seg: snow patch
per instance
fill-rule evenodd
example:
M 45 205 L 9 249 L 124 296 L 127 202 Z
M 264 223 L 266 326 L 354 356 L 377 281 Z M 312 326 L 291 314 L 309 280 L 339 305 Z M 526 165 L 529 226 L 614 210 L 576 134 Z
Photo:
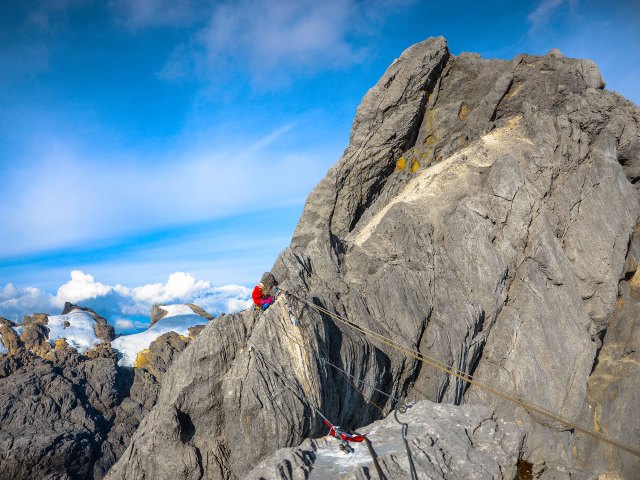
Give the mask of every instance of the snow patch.
M 121 336 L 111 342 L 111 346 L 122 354 L 122 358 L 117 363 L 122 366 L 133 366 L 139 352 L 148 348 L 152 342 L 162 335 L 172 331 L 180 335 L 188 336 L 190 327 L 207 324 L 207 320 L 199 315 L 195 314 L 189 306 L 177 304 L 159 307 L 169 313 L 146 331 L 135 334 Z
M 57 339 L 64 338 L 70 346 L 76 349 L 79 353 L 83 353 L 90 348 L 99 344 L 103 341 L 96 336 L 94 329 L 95 320 L 89 313 L 78 310 L 73 310 L 69 314 L 53 316 L 48 316 L 49 340 L 53 345 Z M 65 326 L 65 322 L 69 322 L 69 326 Z

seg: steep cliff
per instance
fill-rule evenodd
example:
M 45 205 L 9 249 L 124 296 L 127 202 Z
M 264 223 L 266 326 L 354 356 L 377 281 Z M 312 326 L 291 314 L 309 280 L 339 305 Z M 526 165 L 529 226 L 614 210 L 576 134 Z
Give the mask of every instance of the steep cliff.
M 592 426 L 633 446 L 639 442 L 637 385 L 640 378 L 637 344 L 635 297 L 638 240 L 633 236 L 640 212 L 636 184 L 640 176 L 640 111 L 635 105 L 607 90 L 594 62 L 565 58 L 556 50 L 543 57 L 522 55 L 510 61 L 482 59 L 474 54 L 451 55 L 443 38 L 432 38 L 408 48 L 366 95 L 357 111 L 348 148 L 310 195 L 289 248 L 282 252 L 272 270 L 285 290 L 475 378 L 513 396 L 547 408 L 571 422 Z M 592 439 L 417 361 L 290 297 L 287 305 L 283 296 L 263 314 L 249 311 L 210 323 L 172 366 L 163 381 L 157 405 L 142 422 L 126 452 L 110 472 L 108 478 L 241 478 L 274 451 L 328 433 L 317 411 L 346 428 L 362 427 L 392 410 L 393 402 L 370 385 L 395 397 L 492 406 L 497 417 L 518 422 L 526 432 L 519 456 L 539 478 L 556 478 L 576 473 L 592 479 L 606 472 L 630 479 L 640 468 L 638 457 Z M 329 360 L 352 377 L 367 383 L 353 385 L 322 359 Z M 302 325 L 291 325 L 288 305 Z M 297 393 L 283 378 L 296 382 Z

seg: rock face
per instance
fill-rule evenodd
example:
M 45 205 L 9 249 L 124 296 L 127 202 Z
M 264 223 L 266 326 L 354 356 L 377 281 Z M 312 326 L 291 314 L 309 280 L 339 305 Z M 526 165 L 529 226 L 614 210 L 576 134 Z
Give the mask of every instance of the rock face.
M 260 480 L 326 479 L 330 478 L 355 479 L 379 478 L 380 471 L 385 479 L 398 479 L 411 478 L 409 459 L 402 435 L 402 426 L 398 421 L 409 424 L 406 435 L 415 470 L 419 478 L 427 478 L 436 480 L 453 478 L 466 479 L 484 479 L 515 478 L 519 455 L 524 437 L 524 429 L 495 417 L 489 408 L 482 406 L 465 406 L 461 408 L 443 404 L 434 404 L 426 400 L 417 403 L 404 414 L 399 414 L 397 422 L 393 415 L 360 429 L 365 432 L 372 432 L 368 435 L 373 454 L 365 443 L 352 443 L 353 454 L 346 454 L 340 450 L 338 440 L 331 436 L 316 440 L 305 440 L 299 447 L 282 449 L 259 465 L 246 476 L 246 480 Z M 373 457 L 377 460 L 379 471 L 375 466 Z
M 87 308 L 66 304 L 63 316 L 77 309 L 89 313 L 95 321 L 93 326 L 96 336 L 105 342 L 80 354 L 63 338 L 56 340 L 53 347 L 49 341 L 48 316 L 42 313 L 26 317 L 21 326 L 0 317 L 0 334 L 8 355 L 0 355 L 0 478 L 25 479 L 30 478 L 65 479 L 82 479 L 101 478 L 122 454 L 142 419 L 155 404 L 159 389 L 159 381 L 174 359 L 185 347 L 189 340 L 170 333 L 157 338 L 149 347 L 151 354 L 141 368 L 123 368 L 117 366 L 117 354 L 107 343 L 114 338 L 113 329 L 102 316 Z
M 568 420 L 611 435 L 632 446 L 640 444 L 637 389 L 639 378 L 634 280 L 638 259 L 633 232 L 640 214 L 637 185 L 640 174 L 640 109 L 615 93 L 603 90 L 604 83 L 594 62 L 565 58 L 555 51 L 544 57 L 521 55 L 511 61 L 485 60 L 474 54 L 451 55 L 442 37 L 416 44 L 403 53 L 364 98 L 355 117 L 349 147 L 310 195 L 290 247 L 282 252 L 272 270 L 283 289 L 420 352 L 515 397 L 546 408 Z M 519 457 L 538 478 L 566 478 L 575 473 L 591 479 L 606 474 L 632 479 L 640 469 L 639 457 L 579 435 L 565 425 L 551 421 L 410 358 L 291 298 L 288 302 L 302 326 L 292 326 L 283 296 L 263 314 L 245 312 L 210 323 L 179 357 L 164 378 L 156 406 L 143 421 L 124 455 L 109 473 L 109 479 L 178 478 L 241 478 L 274 451 L 327 433 L 314 407 L 343 428 L 359 428 L 389 412 L 394 404 L 372 387 L 355 388 L 322 360 L 328 359 L 350 375 L 394 396 L 458 404 L 490 404 L 497 418 L 519 421 L 526 433 Z M 297 393 L 287 387 L 284 377 L 297 384 Z

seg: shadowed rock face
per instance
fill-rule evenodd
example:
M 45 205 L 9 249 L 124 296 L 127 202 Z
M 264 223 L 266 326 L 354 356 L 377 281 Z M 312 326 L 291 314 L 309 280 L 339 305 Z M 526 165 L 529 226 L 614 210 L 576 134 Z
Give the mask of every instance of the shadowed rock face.
M 485 60 L 474 54 L 450 55 L 445 40 L 437 37 L 412 46 L 397 59 L 361 102 L 344 155 L 310 195 L 290 247 L 282 252 L 272 270 L 282 288 L 476 377 L 480 381 L 578 422 L 638 446 L 637 386 L 639 378 L 632 290 L 619 282 L 626 277 L 632 285 L 638 257 L 632 235 L 640 213 L 636 183 L 640 175 L 640 110 L 617 94 L 605 90 L 597 67 L 590 61 L 564 58 L 557 50 L 544 57 L 520 56 L 511 61 Z M 361 393 L 320 360 L 326 357 L 354 376 L 396 396 L 451 403 L 492 405 L 497 417 L 516 420 L 527 432 L 518 454 L 539 478 L 567 478 L 572 471 L 592 479 L 606 472 L 630 479 L 640 468 L 637 458 L 577 435 L 567 429 L 412 360 L 295 301 L 289 302 L 302 327 L 292 327 L 283 296 L 263 314 L 244 312 L 209 324 L 181 355 L 164 378 L 157 405 L 143 421 L 124 455 L 109 473 L 109 478 L 241 478 L 271 453 L 328 432 L 311 406 L 319 408 L 331 421 L 346 428 L 359 427 L 377 419 L 392 407 L 387 398 L 367 386 Z M 294 394 L 277 372 L 298 384 Z

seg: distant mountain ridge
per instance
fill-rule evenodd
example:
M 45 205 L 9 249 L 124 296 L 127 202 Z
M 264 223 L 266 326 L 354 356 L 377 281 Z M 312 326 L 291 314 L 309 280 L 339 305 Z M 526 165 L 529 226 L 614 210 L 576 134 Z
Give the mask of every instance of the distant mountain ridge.
M 187 305 L 158 306 L 165 314 L 165 318 L 145 332 L 115 338 L 114 330 L 107 320 L 91 309 L 67 303 L 60 315 L 35 314 L 26 317 L 20 325 L 0 317 L 0 405 L 0 478 L 101 478 L 123 451 L 140 421 L 155 403 L 161 378 L 174 359 L 209 320 Z

